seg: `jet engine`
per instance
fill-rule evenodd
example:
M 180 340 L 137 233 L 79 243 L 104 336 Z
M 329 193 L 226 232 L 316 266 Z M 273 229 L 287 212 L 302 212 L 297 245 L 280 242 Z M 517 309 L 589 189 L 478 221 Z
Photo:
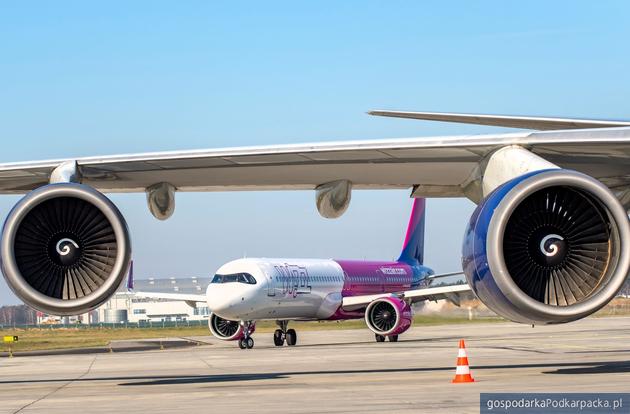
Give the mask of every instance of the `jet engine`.
M 131 252 L 129 236 L 125 220 L 112 202 L 101 193 L 86 185 L 71 183 L 62 183 L 43 186 L 29 193 L 16 204 L 9 214 L 4 224 L 0 246 L 3 274 L 12 291 L 28 305 L 43 312 L 58 315 L 70 315 L 83 313 L 98 307 L 111 297 L 124 280 L 129 264 Z
M 630 227 L 626 211 L 606 186 L 589 176 L 570 170 L 555 169 L 527 173 L 499 186 L 480 203 L 471 218 L 465 234 L 463 249 L 463 268 L 469 284 L 480 300 L 499 315 L 516 322 L 535 324 L 565 323 L 588 316 L 606 305 L 622 287 L 630 267 Z
M 365 318 L 368 328 L 376 334 L 385 336 L 394 335 L 398 335 L 406 331 L 411 326 L 413 314 L 410 305 L 400 299 L 393 297 L 386 297 L 372 301 L 368 306 L 365 313 Z
M 212 334 L 219 339 L 228 341 L 235 340 L 241 340 L 244 336 L 244 326 L 238 321 L 228 320 L 220 317 L 213 313 L 212 312 L 208 320 L 209 328 Z M 250 326 L 250 334 L 254 332 L 256 326 L 252 323 Z

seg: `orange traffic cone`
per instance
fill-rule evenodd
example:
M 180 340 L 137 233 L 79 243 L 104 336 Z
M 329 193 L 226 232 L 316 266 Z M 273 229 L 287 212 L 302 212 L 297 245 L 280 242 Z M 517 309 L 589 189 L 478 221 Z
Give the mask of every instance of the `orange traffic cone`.
M 465 346 L 463 338 L 459 343 L 459 348 L 457 362 L 456 373 L 455 377 L 452 381 L 452 383 L 464 383 L 475 382 L 470 373 L 469 365 L 466 351 Z

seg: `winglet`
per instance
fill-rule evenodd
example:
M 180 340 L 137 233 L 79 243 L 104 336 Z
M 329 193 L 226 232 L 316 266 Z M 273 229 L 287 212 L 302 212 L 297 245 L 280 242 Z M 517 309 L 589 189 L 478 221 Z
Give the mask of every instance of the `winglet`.
M 630 127 L 630 121 L 603 120 L 547 117 L 515 116 L 461 113 L 421 112 L 398 111 L 382 110 L 373 110 L 368 112 L 369 115 L 378 116 L 403 118 L 434 121 L 459 123 L 505 127 L 538 130 L 563 130 L 580 129 L 622 127 Z

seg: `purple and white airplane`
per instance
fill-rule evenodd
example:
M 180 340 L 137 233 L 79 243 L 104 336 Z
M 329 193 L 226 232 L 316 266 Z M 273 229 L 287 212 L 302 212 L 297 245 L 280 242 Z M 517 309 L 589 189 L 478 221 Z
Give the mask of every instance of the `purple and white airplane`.
M 457 296 L 471 290 L 461 278 L 445 286 L 431 287 L 437 278 L 463 276 L 461 272 L 438 275 L 424 265 L 425 198 L 416 198 L 414 203 L 401 255 L 397 261 L 334 260 L 330 259 L 245 258 L 229 262 L 220 267 L 208 287 L 205 295 L 196 295 L 148 292 L 136 292 L 136 296 L 187 301 L 190 305 L 205 301 L 210 309 L 209 328 L 213 335 L 223 340 L 236 340 L 242 350 L 254 347 L 253 334 L 256 320 L 275 320 L 279 328 L 274 333 L 274 344 L 280 347 L 286 342 L 290 347 L 297 343 L 297 335 L 294 329 L 287 329 L 290 320 L 340 320 L 365 318 L 367 325 L 375 334 L 376 342 L 383 342 L 387 338 L 393 342 L 410 327 L 412 320 L 412 302 L 446 298 L 457 303 Z

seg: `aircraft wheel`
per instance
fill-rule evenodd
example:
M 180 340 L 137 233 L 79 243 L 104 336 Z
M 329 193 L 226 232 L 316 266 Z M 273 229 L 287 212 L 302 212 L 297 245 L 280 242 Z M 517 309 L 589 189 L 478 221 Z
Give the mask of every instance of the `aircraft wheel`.
M 375 334 L 376 343 L 377 342 L 384 342 L 385 340 L 385 336 L 377 334 Z
M 293 329 L 289 329 L 286 333 L 286 339 L 287 345 L 292 346 L 296 345 L 297 341 L 297 335 L 295 330 Z
M 283 332 L 280 329 L 276 329 L 274 333 L 274 345 L 277 346 L 283 346 L 284 342 L 284 336 Z
M 398 340 L 398 335 L 390 335 L 388 338 L 390 342 L 397 342 Z
M 247 346 L 246 341 L 245 339 L 239 339 L 238 341 L 238 345 L 240 349 L 246 349 Z
M 245 342 L 246 344 L 246 348 L 248 349 L 252 349 L 254 346 L 254 342 L 253 338 L 249 337 L 250 338 L 247 338 Z

